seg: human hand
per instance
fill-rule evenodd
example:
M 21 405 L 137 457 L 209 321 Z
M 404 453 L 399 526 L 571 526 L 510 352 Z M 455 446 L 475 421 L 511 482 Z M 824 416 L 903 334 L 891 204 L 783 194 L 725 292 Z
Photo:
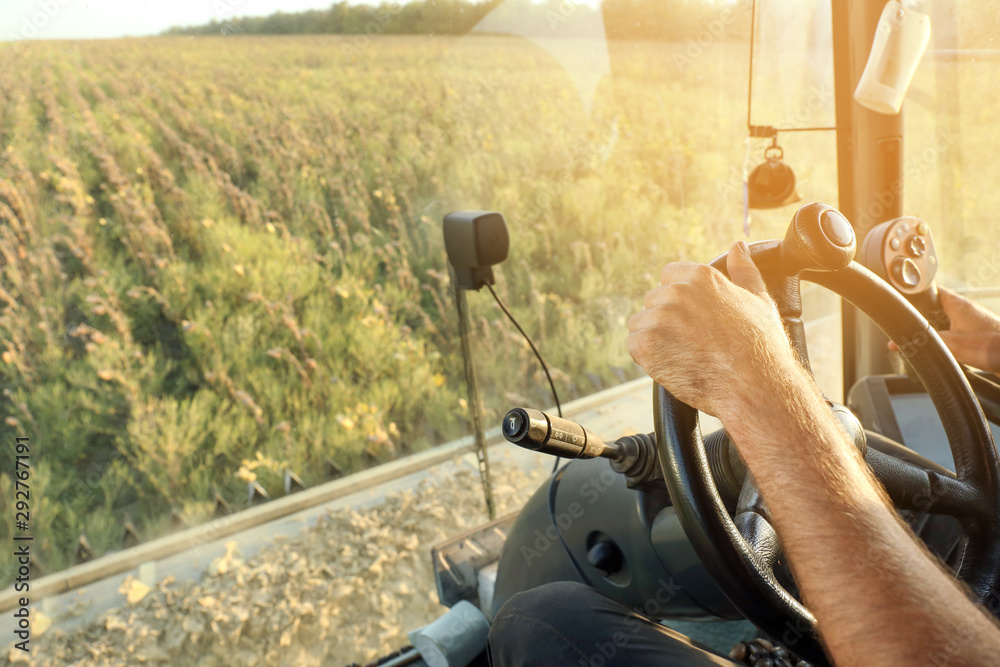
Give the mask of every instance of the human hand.
M 994 373 L 1000 372 L 1000 318 L 976 303 L 944 288 L 939 288 L 939 292 L 941 304 L 950 321 L 950 329 L 939 334 L 958 362 Z
M 731 247 L 726 264 L 733 282 L 708 265 L 685 262 L 667 264 L 661 272 L 661 284 L 646 295 L 643 309 L 629 320 L 628 349 L 633 358 L 657 382 L 682 402 L 726 421 L 726 414 L 735 414 L 745 407 L 744 401 L 750 400 L 789 368 L 797 365 L 776 308 L 767 293 L 763 278 L 751 258 L 746 244 L 742 242 Z

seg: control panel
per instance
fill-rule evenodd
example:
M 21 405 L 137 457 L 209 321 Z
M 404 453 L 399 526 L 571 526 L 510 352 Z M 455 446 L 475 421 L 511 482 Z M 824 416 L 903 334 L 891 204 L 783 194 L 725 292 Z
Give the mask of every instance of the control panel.
M 935 278 L 939 264 L 930 225 L 922 219 L 908 216 L 882 223 L 873 228 L 866 236 L 858 258 L 861 263 L 881 277 L 902 294 L 920 311 L 937 330 L 946 330 L 949 326 L 948 320 L 941 308 Z

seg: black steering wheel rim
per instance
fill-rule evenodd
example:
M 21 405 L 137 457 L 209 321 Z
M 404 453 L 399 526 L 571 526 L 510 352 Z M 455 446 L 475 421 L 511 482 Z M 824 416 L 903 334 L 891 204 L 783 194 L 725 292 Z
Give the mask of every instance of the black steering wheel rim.
M 967 485 L 970 495 L 965 501 L 981 510 L 960 518 L 966 533 L 965 553 L 957 574 L 978 604 L 985 602 L 1000 580 L 1000 504 L 1000 461 L 985 417 L 966 378 L 938 335 L 909 303 L 878 276 L 853 261 L 840 271 L 801 271 L 790 277 L 814 282 L 837 293 L 870 317 L 901 349 L 924 384 L 944 426 L 953 453 L 958 480 Z M 802 657 L 821 664 L 827 661 L 813 615 L 775 580 L 773 574 L 735 526 L 715 486 L 699 430 L 697 411 L 676 399 L 659 385 L 654 385 L 654 412 L 657 443 L 666 483 L 682 526 L 703 563 L 735 605 L 749 620 Z M 780 252 L 776 240 L 751 244 L 751 253 L 766 279 L 780 268 Z M 722 255 L 710 264 L 725 273 L 727 255 Z

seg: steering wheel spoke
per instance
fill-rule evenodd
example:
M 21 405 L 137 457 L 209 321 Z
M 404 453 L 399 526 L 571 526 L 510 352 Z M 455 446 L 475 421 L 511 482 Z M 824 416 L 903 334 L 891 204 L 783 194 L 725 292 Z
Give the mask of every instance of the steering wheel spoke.
M 775 565 L 781 554 L 781 546 L 779 538 L 770 521 L 770 515 L 751 473 L 747 472 L 733 519 L 735 525 L 740 534 L 757 557 L 760 566 L 765 573 L 773 576 Z
M 947 515 L 963 520 L 970 518 L 981 518 L 984 496 L 972 482 L 958 479 L 947 470 L 929 470 L 869 446 L 865 456 L 866 462 L 874 475 L 885 488 L 896 509 Z

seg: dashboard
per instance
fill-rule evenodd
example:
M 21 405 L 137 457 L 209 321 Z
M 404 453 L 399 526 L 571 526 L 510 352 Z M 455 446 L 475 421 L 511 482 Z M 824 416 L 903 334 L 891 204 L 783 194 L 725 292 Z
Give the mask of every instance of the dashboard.
M 865 378 L 852 388 L 848 401 L 849 408 L 857 415 L 864 426 L 898 442 L 951 471 L 955 469 L 953 458 L 942 423 L 932 402 L 921 386 L 906 376 L 876 376 Z M 1000 441 L 1000 426 L 991 421 L 990 425 L 995 443 Z

